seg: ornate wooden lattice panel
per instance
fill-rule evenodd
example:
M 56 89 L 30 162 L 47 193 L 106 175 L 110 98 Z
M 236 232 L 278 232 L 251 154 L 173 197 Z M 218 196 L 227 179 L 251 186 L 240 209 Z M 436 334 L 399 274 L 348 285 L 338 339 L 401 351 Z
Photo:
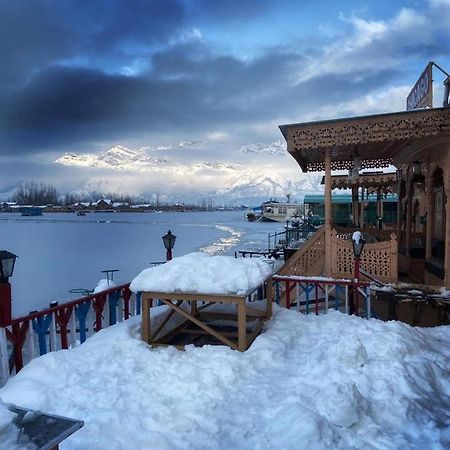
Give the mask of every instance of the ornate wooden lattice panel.
M 398 150 L 398 146 L 411 140 L 442 135 L 442 130 L 450 125 L 450 111 L 438 109 L 434 110 L 413 111 L 323 122 L 316 123 L 288 125 L 282 128 L 288 143 L 288 150 L 297 160 L 305 171 L 324 171 L 324 150 L 331 149 L 331 170 L 346 170 L 352 168 L 355 152 L 359 153 L 362 169 L 387 167 Z
M 390 234 L 390 240 L 381 242 L 371 243 L 367 243 L 364 247 L 363 253 L 361 257 L 361 268 L 366 272 L 383 282 L 392 282 L 397 281 L 398 276 L 397 261 L 397 240 L 395 234 Z M 342 239 L 338 234 L 336 230 L 333 230 L 331 242 L 332 246 L 332 276 L 338 278 L 353 278 L 354 274 L 354 257 L 351 239 Z
M 321 275 L 325 256 L 325 229 L 323 225 L 279 270 L 276 274 L 283 275 L 291 275 L 314 276 Z

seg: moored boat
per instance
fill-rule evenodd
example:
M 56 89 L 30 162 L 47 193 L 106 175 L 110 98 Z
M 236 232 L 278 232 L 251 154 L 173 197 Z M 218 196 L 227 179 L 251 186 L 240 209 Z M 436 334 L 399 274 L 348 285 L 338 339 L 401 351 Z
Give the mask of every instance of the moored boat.
M 297 218 L 297 219 L 301 217 L 303 213 L 303 205 L 299 203 L 291 202 L 286 202 L 268 201 L 262 204 L 262 221 L 268 221 L 283 222 Z

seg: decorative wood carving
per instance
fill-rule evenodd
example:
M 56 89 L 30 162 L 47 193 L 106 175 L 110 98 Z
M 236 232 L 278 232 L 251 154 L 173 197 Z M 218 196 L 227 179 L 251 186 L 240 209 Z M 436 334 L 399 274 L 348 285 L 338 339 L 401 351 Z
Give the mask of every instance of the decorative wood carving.
M 392 282 L 397 281 L 398 276 L 397 259 L 397 240 L 395 234 L 391 233 L 390 240 L 373 243 L 368 243 L 365 245 L 361 259 L 361 267 L 368 273 L 383 282 Z M 336 230 L 332 230 L 332 276 L 338 278 L 353 278 L 354 274 L 354 255 L 351 239 L 342 239 L 338 234 Z
M 323 157 L 325 149 L 331 149 L 332 161 L 331 170 L 346 170 L 352 168 L 354 155 L 357 151 L 362 161 L 362 169 L 386 167 L 392 163 L 392 158 L 401 147 L 411 140 L 437 136 L 449 129 L 450 123 L 450 109 L 438 109 L 413 111 L 364 117 L 343 119 L 331 121 L 281 126 L 281 129 L 288 142 L 288 150 L 297 160 L 304 171 L 324 171 Z

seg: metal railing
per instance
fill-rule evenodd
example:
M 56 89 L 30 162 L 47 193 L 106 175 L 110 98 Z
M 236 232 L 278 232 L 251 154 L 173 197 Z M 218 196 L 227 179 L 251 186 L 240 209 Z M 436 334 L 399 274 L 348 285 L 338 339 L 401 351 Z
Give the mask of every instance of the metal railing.
M 5 327 L 0 327 L 0 387 L 4 384 L 10 376 L 20 371 L 24 365 L 34 358 L 52 351 L 74 347 L 84 342 L 89 336 L 103 328 L 113 325 L 141 312 L 140 296 L 132 294 L 127 283 L 59 305 L 55 306 L 14 319 Z
M 353 312 L 358 315 L 362 313 L 368 318 L 371 318 L 370 283 L 364 282 L 357 282 L 350 280 L 319 277 L 289 276 L 276 275 L 272 276 L 274 292 L 274 301 L 290 310 L 293 306 L 299 311 L 308 314 L 312 311 L 317 315 L 321 312 L 326 312 L 331 308 L 338 310 L 342 310 L 348 314 Z M 362 305 L 359 301 L 360 297 L 363 299 Z

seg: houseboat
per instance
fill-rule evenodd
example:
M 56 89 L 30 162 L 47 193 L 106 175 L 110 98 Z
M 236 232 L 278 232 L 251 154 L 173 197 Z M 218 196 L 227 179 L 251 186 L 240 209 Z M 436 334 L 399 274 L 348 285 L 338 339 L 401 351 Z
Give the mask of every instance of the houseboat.
M 285 202 L 269 201 L 262 204 L 262 215 L 261 220 L 264 221 L 285 222 L 286 221 L 301 217 L 303 213 L 303 205 L 299 203 L 289 202 Z

